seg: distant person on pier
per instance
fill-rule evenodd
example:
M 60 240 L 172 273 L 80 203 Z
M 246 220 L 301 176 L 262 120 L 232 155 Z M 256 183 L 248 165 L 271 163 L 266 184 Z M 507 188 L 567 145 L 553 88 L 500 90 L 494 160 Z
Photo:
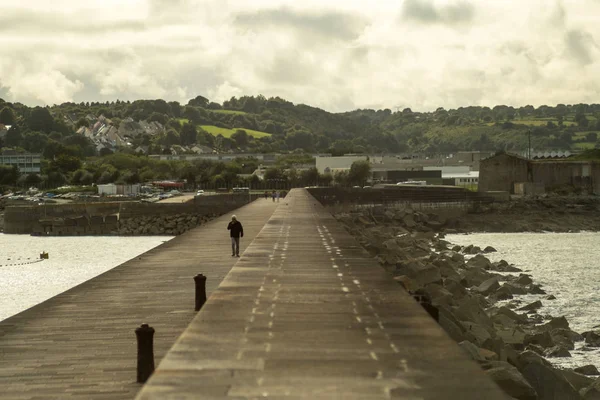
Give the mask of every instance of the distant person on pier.
M 233 215 L 230 223 L 228 224 L 227 228 L 230 232 L 230 235 L 232 247 L 232 257 L 240 257 L 239 253 L 240 241 L 240 237 L 243 237 L 244 233 L 243 232 L 243 227 L 241 223 L 237 219 L 236 215 Z
M 280 193 L 278 190 L 276 193 L 276 198 L 277 202 L 279 202 L 280 194 Z
M 268 191 L 265 191 L 264 194 L 264 198 L 267 199 L 268 199 L 269 196 Z
M 272 201 L 275 202 L 276 195 L 276 191 L 274 190 L 273 190 L 271 195 L 272 197 Z

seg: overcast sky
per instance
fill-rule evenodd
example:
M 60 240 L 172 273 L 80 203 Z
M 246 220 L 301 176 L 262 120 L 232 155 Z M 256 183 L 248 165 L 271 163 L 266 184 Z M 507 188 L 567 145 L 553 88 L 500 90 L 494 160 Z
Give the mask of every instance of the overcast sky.
M 600 102 L 600 0 L 198 0 L 0 0 L 0 98 L 32 105 L 87 101 L 125 100 L 161 98 L 183 102 L 199 94 L 218 102 L 240 95 L 280 96 L 296 103 L 304 103 L 335 112 L 362 108 L 405 108 L 424 111 L 472 105 L 545 105 Z

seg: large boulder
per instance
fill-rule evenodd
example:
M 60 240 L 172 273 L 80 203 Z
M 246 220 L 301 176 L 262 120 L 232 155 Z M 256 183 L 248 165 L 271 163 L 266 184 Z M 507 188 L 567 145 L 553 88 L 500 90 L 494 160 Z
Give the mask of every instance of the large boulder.
M 582 341 L 583 337 L 577 333 L 567 328 L 559 328 L 555 329 L 551 329 L 550 333 L 555 343 L 564 347 L 572 351 L 575 348 L 574 343 L 577 341 Z
M 474 344 L 469 341 L 465 340 L 465 341 L 459 343 L 459 345 L 468 356 L 472 359 L 476 361 L 480 361 L 497 360 L 497 354 L 490 351 L 486 349 L 483 349 Z
M 537 400 L 538 398 L 536 391 L 532 386 L 515 367 L 505 362 L 497 362 L 494 367 L 486 370 L 485 372 L 503 391 L 514 399 L 525 400 Z
M 471 335 L 474 339 L 476 344 L 480 347 L 483 347 L 487 340 L 492 339 L 492 332 L 495 336 L 495 332 L 488 330 L 484 326 L 476 324 L 472 322 L 462 321 L 461 323 L 465 330 L 467 334 Z
M 503 287 L 509 291 L 512 295 L 522 295 L 527 294 L 527 288 L 518 284 L 511 282 L 504 282 Z
M 518 309 L 518 311 L 526 311 L 528 312 L 535 311 L 542 307 L 544 305 L 540 302 L 542 301 L 537 300 L 529 304 Z
M 468 292 L 466 288 L 461 284 L 457 281 L 452 279 L 445 279 L 443 283 L 446 290 L 448 290 L 453 296 L 455 300 L 459 300 L 463 298 L 468 295 Z
M 453 311 L 457 318 L 462 321 L 467 321 L 475 323 L 491 329 L 493 326 L 493 322 L 487 314 L 476 296 L 472 296 L 470 297 L 466 297 L 458 301 L 457 302 L 457 306 Z
M 451 306 L 454 304 L 454 298 L 451 292 L 447 290 L 442 286 L 438 284 L 433 283 L 425 286 L 424 290 L 426 294 L 428 294 L 431 300 L 431 302 L 434 306 L 438 306 L 442 305 Z
M 551 318 L 551 320 L 545 324 L 538 327 L 539 329 L 543 330 L 547 330 L 551 331 L 555 329 L 569 329 L 570 326 L 568 320 L 563 316 L 559 317 Z
M 566 348 L 562 346 L 558 345 L 545 350 L 545 356 L 548 357 L 571 357 L 571 355 L 567 348 Z
M 539 400 L 580 400 L 581 398 L 578 392 L 559 370 L 555 369 L 550 363 L 535 353 L 525 351 L 519 356 L 520 371 L 523 376 L 536 391 Z
M 589 331 L 582 333 L 582 337 L 583 336 L 585 340 L 585 344 L 590 347 L 600 347 L 600 331 Z
M 513 294 L 511 292 L 509 288 L 504 285 L 499 288 L 496 291 L 490 298 L 494 301 L 508 300 L 513 298 Z
M 483 250 L 484 253 L 488 253 L 497 252 L 497 251 L 494 247 L 490 246 L 486 246 Z
M 474 256 L 474 257 L 467 261 L 466 266 L 469 268 L 473 268 L 490 269 L 492 266 L 492 264 L 489 259 L 488 259 L 484 256 L 480 254 L 479 254 Z
M 501 307 L 488 310 L 488 315 L 492 318 L 499 316 L 504 316 L 508 318 L 516 323 L 523 323 L 527 322 L 527 318 L 525 315 L 517 313 L 505 306 L 501 306 Z
M 465 329 L 457 318 L 453 314 L 450 310 L 445 307 L 439 307 L 439 318 L 438 322 L 439 324 L 453 340 L 459 343 L 465 340 L 467 336 L 472 337 L 471 335 L 465 335 Z
M 547 332 L 543 332 L 531 335 L 526 335 L 524 342 L 525 345 L 531 344 L 536 344 L 545 348 L 550 348 L 555 346 L 556 344 L 553 339 L 549 332 L 545 331 Z
M 600 400 L 600 378 L 597 378 L 592 384 L 585 388 L 580 390 L 581 397 L 585 400 Z
M 466 287 L 478 286 L 487 280 L 493 277 L 493 275 L 483 269 L 474 267 L 467 270 L 461 272 L 461 283 Z
M 520 350 L 524 349 L 525 345 L 524 343 L 526 335 L 527 334 L 517 327 L 511 327 L 498 329 L 495 331 L 497 337 L 501 338 L 506 344 L 511 346 L 515 349 Z
M 412 278 L 419 284 L 423 286 L 432 283 L 442 283 L 442 278 L 439 269 L 432 264 L 428 264 L 421 267 L 413 269 L 414 270 L 410 271 L 408 276 Z
M 486 296 L 494 292 L 498 289 L 500 288 L 500 286 L 498 277 L 493 277 L 483 282 L 477 287 L 474 289 L 481 294 Z
M 600 373 L 597 368 L 593 365 L 589 364 L 591 365 L 586 365 L 581 367 L 575 368 L 574 371 L 581 374 L 593 376 L 597 376 L 600 375 Z
M 460 280 L 460 276 L 457 270 L 457 263 L 451 260 L 446 258 L 441 258 L 443 259 L 438 259 L 433 262 L 434 265 L 438 267 L 439 270 L 442 277 L 447 278 L 452 278 Z
M 500 260 L 500 261 L 492 263 L 491 270 L 502 272 L 522 272 L 522 270 L 509 264 L 509 263 L 504 260 Z
M 588 387 L 594 383 L 594 379 L 586 376 L 582 374 L 569 369 L 565 369 L 560 371 L 570 384 L 579 392 L 583 389 Z
M 529 284 L 533 283 L 533 281 L 529 275 L 525 274 L 522 274 L 516 279 L 516 283 L 520 285 L 529 285 Z

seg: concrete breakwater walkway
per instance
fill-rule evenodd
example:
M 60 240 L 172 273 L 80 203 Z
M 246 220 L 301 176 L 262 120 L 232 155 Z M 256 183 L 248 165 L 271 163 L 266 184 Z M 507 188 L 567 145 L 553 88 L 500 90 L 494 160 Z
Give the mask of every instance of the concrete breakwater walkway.
M 155 328 L 155 359 L 158 363 L 196 314 L 194 310 L 194 275 L 201 273 L 207 276 L 207 293 L 213 292 L 238 259 L 230 257 L 231 249 L 226 226 L 230 218 L 229 214 L 209 222 L 174 239 L 89 281 L 0 323 L 0 399 L 132 399 L 142 386 L 136 383 L 136 341 L 133 329 L 146 322 Z M 242 251 L 246 248 L 266 223 L 277 206 L 270 201 L 259 200 L 234 211 L 244 226 L 245 235 L 242 241 Z
M 459 348 L 429 316 L 358 244 L 331 215 L 304 190 L 295 189 L 284 199 L 266 225 L 162 361 L 153 375 L 138 395 L 137 400 L 164 399 L 240 399 L 259 398 L 282 399 L 503 399 L 507 398 L 476 364 L 468 360 Z

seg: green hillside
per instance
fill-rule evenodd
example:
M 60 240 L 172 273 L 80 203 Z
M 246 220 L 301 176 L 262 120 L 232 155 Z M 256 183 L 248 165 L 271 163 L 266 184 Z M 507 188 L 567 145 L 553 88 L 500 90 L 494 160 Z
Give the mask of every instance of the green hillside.
M 271 134 L 264 132 L 254 130 L 245 128 L 225 128 L 219 127 L 212 125 L 200 125 L 200 127 L 209 133 L 215 136 L 220 135 L 225 136 L 223 137 L 229 138 L 238 130 L 243 130 L 249 135 L 255 138 L 270 137 Z

